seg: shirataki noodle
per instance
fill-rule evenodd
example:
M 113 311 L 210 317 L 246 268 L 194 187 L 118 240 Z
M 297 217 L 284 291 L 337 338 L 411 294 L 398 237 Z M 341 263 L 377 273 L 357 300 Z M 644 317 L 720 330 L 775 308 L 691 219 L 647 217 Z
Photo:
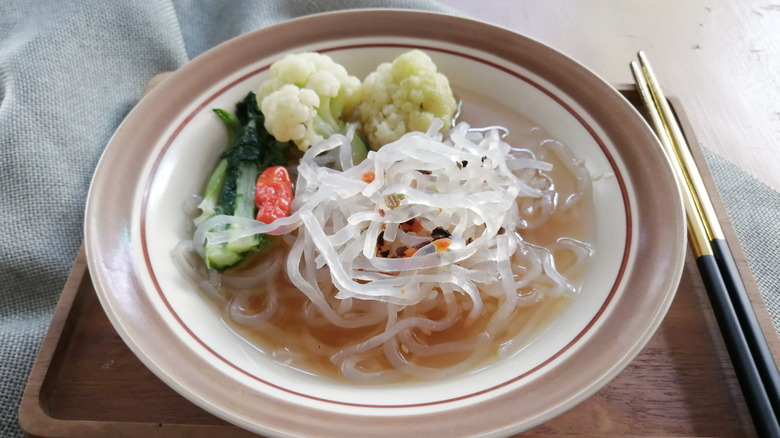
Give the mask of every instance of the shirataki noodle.
M 196 228 L 192 241 L 182 242 L 174 252 L 178 266 L 206 295 L 224 307 L 224 318 L 279 363 L 356 382 L 385 383 L 408 379 L 436 379 L 468 371 L 492 358 L 508 356 L 521 349 L 567 299 L 579 291 L 574 280 L 594 252 L 589 244 L 565 235 L 566 229 L 558 226 L 545 230 L 547 223 L 579 220 L 576 215 L 567 215 L 567 210 L 590 202 L 591 182 L 587 170 L 562 143 L 550 139 L 539 144 L 557 158 L 556 170 L 568 175 L 572 188 L 564 194 L 556 185 L 552 163 L 539 160 L 531 150 L 514 148 L 504 141 L 498 129 L 474 130 L 460 122 L 444 135 L 437 133 L 441 125 L 434 124 L 427 133 L 410 133 L 370 154 L 362 163 L 352 165 L 349 138 L 338 134 L 311 147 L 290 172 L 297 176 L 291 216 L 267 224 L 217 215 Z M 280 236 L 278 245 L 239 267 L 217 277 L 209 273 L 198 254 L 205 242 L 218 243 L 257 233 Z M 527 234 L 551 234 L 551 244 L 542 246 L 529 240 Z M 210 232 L 216 224 L 231 223 L 228 231 Z

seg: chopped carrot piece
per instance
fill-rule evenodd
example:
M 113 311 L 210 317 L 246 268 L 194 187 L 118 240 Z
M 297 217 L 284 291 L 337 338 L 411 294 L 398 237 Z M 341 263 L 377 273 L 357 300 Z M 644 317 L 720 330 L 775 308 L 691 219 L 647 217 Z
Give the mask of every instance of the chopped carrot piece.
M 406 249 L 403 254 L 404 257 L 410 257 L 415 254 L 418 250 L 417 248 L 412 247 L 407 249 Z
M 410 231 L 414 232 L 415 233 L 419 233 L 423 228 L 421 222 L 416 218 L 415 217 L 410 227 Z
M 409 232 L 411 231 L 416 233 L 422 229 L 422 227 L 417 218 L 413 218 L 405 222 L 400 225 L 401 229 L 405 232 Z
M 436 249 L 436 252 L 442 252 L 446 251 L 449 246 L 450 246 L 452 242 L 450 238 L 441 238 L 443 239 L 438 239 L 433 241 L 432 243 Z
M 363 173 L 362 178 L 361 178 L 363 182 L 369 183 L 373 182 L 375 179 L 375 173 L 370 171 Z

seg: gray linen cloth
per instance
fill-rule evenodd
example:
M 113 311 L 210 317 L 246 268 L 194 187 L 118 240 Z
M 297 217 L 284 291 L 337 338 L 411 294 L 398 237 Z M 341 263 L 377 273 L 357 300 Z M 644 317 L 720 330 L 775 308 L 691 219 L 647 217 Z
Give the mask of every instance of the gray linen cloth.
M 174 70 L 204 51 L 228 39 L 286 19 L 327 10 L 368 7 L 402 7 L 456 13 L 430 0 L 349 0 L 327 1 L 303 0 L 201 0 L 108 2 L 99 0 L 61 1 L 1 0 L 0 7 L 0 236 L 0 432 L 1 437 L 22 436 L 17 421 L 19 403 L 28 375 L 82 239 L 83 213 L 88 186 L 99 156 L 116 127 L 135 104 L 146 82 L 157 73 Z M 709 152 L 707 156 L 775 321 L 780 320 L 780 299 L 770 293 L 778 290 L 777 267 L 780 263 L 780 224 L 777 220 L 780 195 L 752 179 L 721 158 Z

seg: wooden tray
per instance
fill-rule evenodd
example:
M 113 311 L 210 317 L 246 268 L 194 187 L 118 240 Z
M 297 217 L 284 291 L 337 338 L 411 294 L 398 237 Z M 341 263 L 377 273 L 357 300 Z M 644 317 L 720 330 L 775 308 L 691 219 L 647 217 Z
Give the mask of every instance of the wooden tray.
M 32 437 L 151 437 L 224 438 L 256 436 L 211 415 L 180 396 L 149 371 L 126 346 L 110 324 L 99 303 L 91 281 L 82 249 L 76 260 L 31 373 L 21 404 L 19 418 L 23 432 Z M 689 250 L 682 280 L 675 299 L 662 325 L 636 359 L 608 385 L 578 406 L 521 436 L 526 437 L 558 437 L 562 436 L 619 437 L 671 436 L 676 437 L 750 437 L 755 433 L 693 257 Z M 778 357 L 780 341 L 739 246 L 689 123 L 678 102 L 671 99 L 712 196 L 728 241 L 732 248 L 774 355 Z M 633 105 L 642 106 L 631 87 L 619 87 Z

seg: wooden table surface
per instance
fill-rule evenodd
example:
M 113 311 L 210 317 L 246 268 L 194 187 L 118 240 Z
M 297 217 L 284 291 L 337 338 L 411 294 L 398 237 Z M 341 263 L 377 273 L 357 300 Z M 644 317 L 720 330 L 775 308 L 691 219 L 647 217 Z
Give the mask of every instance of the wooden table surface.
M 574 58 L 611 83 L 618 84 L 634 83 L 627 63 L 635 59 L 638 49 L 646 52 L 667 93 L 678 97 L 687 110 L 692 126 L 700 142 L 775 190 L 780 192 L 780 1 L 736 0 L 591 0 L 440 0 L 440 3 L 456 8 L 471 17 L 507 28 L 538 40 Z

